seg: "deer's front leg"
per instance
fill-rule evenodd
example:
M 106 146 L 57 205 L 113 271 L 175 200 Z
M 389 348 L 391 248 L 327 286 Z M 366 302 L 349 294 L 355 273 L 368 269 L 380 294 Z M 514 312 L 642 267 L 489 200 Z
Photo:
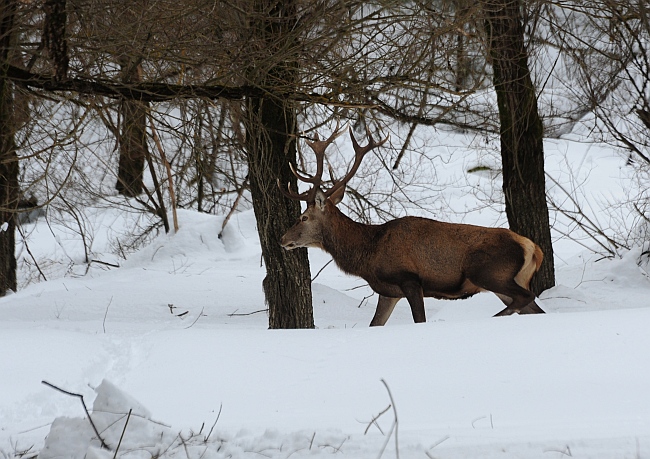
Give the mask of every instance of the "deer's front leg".
M 386 322 L 390 316 L 393 311 L 396 304 L 400 298 L 393 298 L 380 295 L 379 294 L 379 298 L 375 314 L 369 326 L 383 326 Z

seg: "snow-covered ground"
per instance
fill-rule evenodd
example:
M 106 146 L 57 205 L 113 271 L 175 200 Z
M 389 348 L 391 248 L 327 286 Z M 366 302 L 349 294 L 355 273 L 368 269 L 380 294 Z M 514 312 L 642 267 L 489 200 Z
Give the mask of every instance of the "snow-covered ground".
M 413 458 L 643 458 L 650 457 L 650 282 L 645 266 L 638 266 L 639 248 L 605 260 L 556 233 L 557 286 L 543 293 L 540 304 L 549 314 L 491 318 L 503 305 L 488 292 L 463 301 L 427 301 L 427 324 L 413 324 L 407 302 L 401 301 L 385 328 L 368 328 L 376 299 L 360 279 L 345 276 L 330 263 L 313 283 L 316 330 L 269 330 L 261 286 L 264 275 L 252 211 L 237 213 L 218 239 L 223 217 L 179 211 L 180 229 L 176 235 L 160 235 L 125 261 L 109 256 L 109 232 L 130 223 L 117 209 L 89 209 L 96 218 L 94 257 L 121 267 L 92 263 L 89 268 L 79 261 L 81 255 L 68 245 L 65 260 L 78 260 L 64 276 L 31 285 L 0 300 L 0 457 L 98 458 L 134 458 L 296 458 L 316 456 L 362 458 L 392 457 Z M 625 160 L 603 149 L 556 139 L 547 143 L 547 171 L 563 184 L 580 186 L 582 196 L 609 196 L 619 184 Z M 29 228 L 31 253 L 57 259 L 66 243 L 41 220 Z M 64 394 L 41 381 L 82 396 L 108 449 L 101 449 L 79 397 Z M 313 275 L 330 260 L 324 252 L 309 250 Z M 478 216 L 490 224 L 494 214 Z

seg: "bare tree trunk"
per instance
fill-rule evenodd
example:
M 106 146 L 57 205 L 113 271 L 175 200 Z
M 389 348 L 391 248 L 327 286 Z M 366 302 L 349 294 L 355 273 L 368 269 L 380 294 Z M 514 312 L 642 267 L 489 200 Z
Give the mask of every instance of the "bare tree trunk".
M 528 66 L 528 56 L 525 47 L 521 0 L 481 0 L 485 18 L 485 25 L 493 70 L 493 79 L 496 92 L 500 118 L 501 151 L 503 167 L 503 188 L 505 196 L 506 212 L 510 227 L 514 231 L 533 240 L 541 247 L 545 255 L 543 264 L 531 283 L 532 290 L 536 294 L 555 285 L 553 250 L 551 240 L 545 185 L 543 140 L 543 126 L 538 112 L 535 92 Z
M 269 99 L 252 99 L 248 103 L 249 119 L 249 128 L 247 134 L 250 187 L 264 261 L 267 273 L 263 285 L 266 301 L 269 308 L 269 328 L 314 328 L 313 318 L 309 262 L 306 249 L 286 251 L 279 244 L 282 235 L 296 220 L 300 214 L 300 203 L 286 198 L 280 193 L 276 181 L 278 177 L 283 184 L 293 181 L 295 186 L 295 178 L 288 168 L 289 161 L 295 164 L 296 152 L 295 139 L 292 135 L 295 130 L 295 115 L 290 107 L 283 106 L 282 102 Z
M 54 70 L 54 79 L 59 82 L 65 80 L 67 76 L 69 60 L 67 53 L 66 28 L 67 19 L 66 4 L 66 0 L 45 0 L 43 7 L 45 13 L 45 17 L 43 35 L 43 41 L 44 47 L 49 57 Z
M 119 193 L 125 196 L 132 197 L 137 196 L 143 192 L 143 177 L 145 161 L 148 154 L 147 137 L 147 113 L 148 107 L 145 102 L 134 100 L 122 100 L 120 107 L 121 113 L 121 127 L 119 143 L 119 162 L 117 182 L 115 186 Z M 139 63 L 133 63 L 131 58 L 128 62 L 122 63 L 123 81 L 127 83 L 137 83 L 141 81 L 141 68 Z
M 12 84 L 7 77 L 7 70 L 11 57 L 11 49 L 14 33 L 14 19 L 17 1 L 13 0 L 2 0 L 0 4 L 0 296 L 4 296 L 9 290 L 15 291 L 17 287 L 15 248 L 15 218 L 17 205 L 19 197 L 19 168 L 14 137 L 15 125 L 13 117 L 13 91 Z
M 471 71 L 470 66 L 471 62 L 467 54 L 466 31 L 461 28 L 456 34 L 455 65 L 455 90 L 459 92 L 466 88 L 469 76 Z M 464 20 L 470 10 L 470 2 L 467 0 L 453 0 L 453 4 L 456 17 L 460 24 L 459 27 L 463 27 Z
M 251 193 L 267 275 L 262 283 L 269 312 L 269 328 L 314 328 L 309 262 L 306 248 L 287 252 L 280 245 L 281 236 L 300 216 L 300 203 L 284 197 L 277 186 L 277 178 L 284 184 L 291 183 L 296 187 L 296 179 L 290 171 L 289 162 L 296 164 L 296 111 L 291 102 L 270 96 L 249 98 L 246 107 L 246 143 Z M 260 13 L 259 22 L 255 24 L 260 36 L 268 47 L 269 56 L 274 54 L 274 47 L 282 47 L 296 20 L 293 1 L 258 0 L 255 8 Z M 283 58 L 262 75 L 253 74 L 256 83 L 284 87 L 295 84 L 295 69 Z

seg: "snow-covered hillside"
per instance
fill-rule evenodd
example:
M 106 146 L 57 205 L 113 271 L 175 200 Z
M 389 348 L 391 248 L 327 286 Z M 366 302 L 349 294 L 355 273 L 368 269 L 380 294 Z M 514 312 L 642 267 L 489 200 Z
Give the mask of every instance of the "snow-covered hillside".
M 650 333 L 650 279 L 638 264 L 639 249 L 614 260 L 601 259 L 565 241 L 558 244 L 558 286 L 544 293 L 540 302 L 548 315 L 492 318 L 502 304 L 488 292 L 464 301 L 427 301 L 428 324 L 413 325 L 407 303 L 401 302 L 385 328 L 368 329 L 376 299 L 361 280 L 345 276 L 330 263 L 314 282 L 315 330 L 268 330 L 261 285 L 264 274 L 251 210 L 240 212 L 229 223 L 221 240 L 217 237 L 223 218 L 181 210 L 179 233 L 159 236 L 116 269 L 95 262 L 84 272 L 32 285 L 0 300 L 0 344 L 4 350 L 0 363 L 0 447 L 3 457 L 40 454 L 40 458 L 110 458 L 120 443 L 117 457 L 274 458 L 325 456 L 364 458 L 389 457 L 440 458 L 562 458 L 640 458 L 650 456 Z M 51 233 L 41 220 L 31 231 L 32 251 L 52 250 Z M 41 381 L 83 396 L 102 437 L 112 450 L 101 450 L 79 399 L 55 390 Z M 309 251 L 314 274 L 330 260 L 324 252 Z M 124 223 L 118 211 L 96 210 L 115 229 Z
M 269 330 L 261 284 L 265 274 L 252 211 L 241 207 L 218 238 L 224 218 L 180 209 L 178 234 L 159 235 L 128 255 L 122 243 L 141 218 L 114 205 L 77 208 L 83 219 L 43 218 L 22 227 L 28 244 L 19 244 L 21 290 L 0 300 L 0 375 L 0 454 L 4 457 L 85 458 L 140 458 L 165 457 L 204 458 L 345 456 L 354 458 L 399 457 L 440 458 L 540 457 L 641 458 L 650 455 L 650 333 L 650 282 L 640 249 L 622 250 L 609 260 L 584 248 L 597 245 L 563 213 L 551 212 L 558 286 L 545 292 L 539 302 L 547 315 L 492 318 L 503 304 L 489 292 L 461 301 L 426 300 L 428 323 L 414 325 L 406 301 L 400 302 L 385 328 L 368 329 L 377 298 L 362 280 L 342 274 L 324 252 L 310 249 L 316 330 Z M 400 188 L 410 199 L 393 202 L 391 211 L 492 226 L 505 225 L 494 140 L 447 130 L 422 129 L 414 135 L 415 147 L 428 155 L 407 154 L 395 176 L 388 177 L 375 156 L 365 160 L 357 190 L 387 196 Z M 621 155 L 605 145 L 581 142 L 578 136 L 545 142 L 549 199 L 574 212 L 574 205 L 610 233 L 629 230 L 635 222 L 610 217 L 625 210 L 610 204 L 624 202 L 632 173 Z M 343 136 L 329 154 L 342 169 L 352 148 Z M 51 386 L 82 396 L 108 449 L 102 449 L 79 399 Z M 353 215 L 356 208 L 345 200 L 342 208 Z M 393 126 L 392 138 L 401 139 L 400 126 Z M 44 274 L 49 281 L 33 282 Z

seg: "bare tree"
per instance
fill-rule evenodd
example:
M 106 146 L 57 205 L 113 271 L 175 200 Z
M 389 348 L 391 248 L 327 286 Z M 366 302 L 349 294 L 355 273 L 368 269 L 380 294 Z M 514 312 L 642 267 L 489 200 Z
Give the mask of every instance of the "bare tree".
M 244 185 L 249 183 L 267 272 L 264 288 L 269 306 L 271 327 L 312 327 L 309 265 L 305 252 L 285 253 L 279 246 L 279 237 L 299 214 L 298 205 L 281 196 L 275 181 L 295 183 L 287 164 L 295 164 L 300 134 L 328 122 L 333 116 L 351 119 L 358 128 L 397 122 L 408 123 L 411 133 L 419 125 L 434 126 L 439 123 L 495 133 L 494 108 L 474 96 L 488 85 L 479 7 L 463 0 L 401 2 L 397 0 L 339 2 L 330 0 L 290 1 L 267 0 L 223 2 L 196 0 L 185 3 L 182 13 L 173 2 L 160 2 L 148 9 L 140 2 L 131 2 L 125 10 L 123 2 L 112 0 L 68 0 L 67 32 L 61 34 L 62 15 L 47 30 L 50 37 L 66 37 L 68 47 L 27 44 L 23 50 L 31 65 L 9 67 L 10 79 L 59 102 L 47 116 L 67 126 L 33 148 L 35 156 L 64 143 L 79 156 L 87 155 L 80 143 L 85 130 L 99 124 L 95 110 L 109 129 L 94 158 L 105 166 L 125 195 L 137 195 L 151 140 L 146 120 L 151 116 L 168 152 L 180 204 L 205 210 L 206 191 L 214 197 L 242 195 Z M 154 191 L 142 187 L 148 198 L 127 199 L 155 212 L 162 212 L 164 199 Z M 377 216 L 388 214 L 379 207 L 394 198 L 386 194 L 380 203 L 364 197 Z M 32 23 L 40 25 L 41 11 L 31 5 Z M 122 154 L 120 162 L 109 146 L 110 135 Z M 64 0 L 48 0 L 53 11 L 59 11 Z M 400 156 L 383 162 L 399 169 Z M 299 167 L 307 174 L 312 165 L 306 162 Z M 400 153 L 408 150 L 409 136 Z M 106 190 L 95 189 L 97 198 Z M 543 247 L 552 261 L 549 247 Z M 69 168 L 80 176 L 79 168 Z
M 608 227 L 598 223 L 597 216 L 587 214 L 572 195 L 568 201 L 574 204 L 572 209 L 559 208 L 561 212 L 568 214 L 579 228 L 598 244 L 596 249 L 609 256 L 618 254 L 619 249 L 641 245 L 646 247 L 650 237 L 650 197 L 648 193 L 650 169 L 650 8 L 645 1 L 599 0 L 591 2 L 570 1 L 559 4 L 544 2 L 544 15 L 549 33 L 545 43 L 555 48 L 565 60 L 568 94 L 581 115 L 594 114 L 585 120 L 595 140 L 607 142 L 624 152 L 627 167 L 623 172 L 629 174 L 628 195 L 623 202 L 611 202 L 602 212 L 611 216 Z
M 536 295 L 555 285 L 554 264 L 545 183 L 543 139 L 543 128 L 537 107 L 537 100 L 528 65 L 528 57 L 524 41 L 524 30 L 521 0 L 482 0 L 481 4 L 485 15 L 485 26 L 499 111 L 503 184 L 506 208 L 510 229 L 533 240 L 541 247 L 545 255 L 543 264 L 531 283 L 531 288 Z
M 129 197 L 139 196 L 143 190 L 143 180 L 145 160 L 149 154 L 147 139 L 147 126 L 148 104 L 144 102 L 123 99 L 120 103 L 120 117 L 121 125 L 119 135 L 119 165 L 116 184 L 115 186 L 119 193 Z M 142 68 L 140 64 L 127 60 L 121 64 L 123 75 L 122 81 L 127 84 L 141 81 Z
M 45 0 L 43 7 L 45 15 L 42 40 L 44 48 L 51 62 L 55 80 L 60 81 L 67 79 L 69 60 L 67 49 L 66 31 L 67 21 L 66 0 Z
M 16 290 L 17 286 L 16 276 L 15 235 L 16 222 L 15 218 L 19 197 L 19 185 L 18 181 L 19 169 L 14 137 L 15 131 L 13 100 L 13 84 L 7 77 L 7 72 L 13 53 L 13 41 L 16 35 L 14 20 L 18 2 L 13 0 L 3 0 L 0 4 L 0 296 L 4 296 L 9 290 Z
M 283 250 L 278 242 L 286 229 L 300 214 L 300 204 L 283 196 L 277 186 L 278 177 L 283 183 L 296 182 L 289 169 L 289 163 L 296 165 L 296 108 L 291 102 L 272 95 L 249 98 L 246 104 L 246 141 L 250 187 L 267 274 L 263 282 L 264 291 L 269 310 L 269 328 L 313 328 L 310 270 L 306 249 L 290 252 Z M 260 59 L 255 64 L 266 63 L 261 72 L 257 66 L 247 70 L 249 80 L 261 86 L 289 86 L 296 85 L 295 54 L 282 54 L 282 50 L 295 47 L 297 38 L 292 32 L 296 25 L 297 17 L 297 5 L 294 1 L 255 0 L 252 21 L 254 44 L 264 56 L 270 57 L 279 54 L 283 59 Z

